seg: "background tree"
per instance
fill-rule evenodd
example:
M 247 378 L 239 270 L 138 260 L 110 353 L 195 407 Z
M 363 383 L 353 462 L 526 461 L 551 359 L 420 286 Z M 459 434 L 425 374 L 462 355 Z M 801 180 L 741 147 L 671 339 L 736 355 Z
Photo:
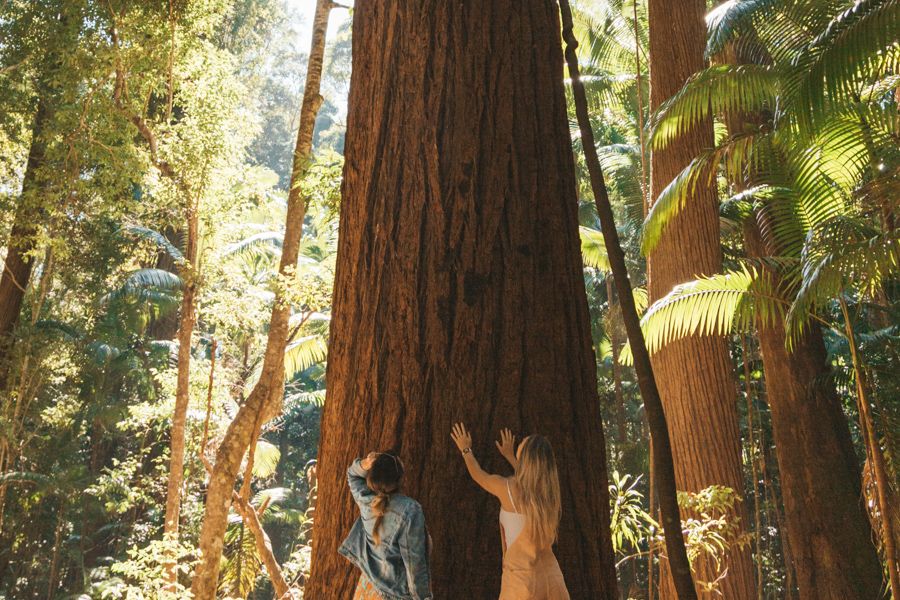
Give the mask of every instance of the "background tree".
M 676 478 L 679 489 L 696 493 L 712 485 L 722 485 L 743 493 L 739 421 L 737 413 L 733 370 L 726 339 L 711 336 L 679 340 L 654 354 L 653 363 L 666 413 L 675 458 Z M 676 285 L 701 274 L 717 273 L 722 265 L 714 185 L 693 187 L 691 198 L 648 256 L 648 289 L 651 302 L 663 297 Z M 650 109 L 655 109 L 677 92 L 692 74 L 704 66 L 705 30 L 705 3 L 701 1 L 674 3 L 657 0 L 649 0 Z M 651 155 L 651 206 L 659 194 L 696 154 L 712 143 L 712 121 L 706 120 L 684 130 L 664 148 L 655 148 Z M 749 548 L 736 544 L 729 552 L 726 580 L 722 581 L 720 591 L 726 597 L 753 598 L 756 594 Z M 714 570 L 701 565 L 697 579 L 710 582 L 716 578 Z M 744 518 L 745 510 L 739 502 L 734 516 Z M 672 597 L 671 588 L 664 585 L 660 590 L 664 597 Z

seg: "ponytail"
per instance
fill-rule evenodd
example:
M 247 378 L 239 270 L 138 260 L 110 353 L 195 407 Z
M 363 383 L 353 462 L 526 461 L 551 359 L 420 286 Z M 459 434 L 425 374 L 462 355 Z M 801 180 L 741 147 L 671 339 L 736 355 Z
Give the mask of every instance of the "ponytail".
M 389 495 L 385 493 L 378 493 L 372 501 L 370 506 L 375 518 L 372 535 L 376 545 L 380 545 L 381 542 L 380 527 L 384 514 L 386 513 L 389 501 Z
M 389 453 L 377 453 L 377 457 L 372 462 L 367 477 L 367 485 L 376 494 L 370 504 L 370 510 L 375 519 L 372 534 L 375 544 L 380 546 L 381 540 L 380 527 L 384 516 L 387 512 L 391 494 L 396 493 L 399 489 L 403 471 L 403 464 L 396 455 Z

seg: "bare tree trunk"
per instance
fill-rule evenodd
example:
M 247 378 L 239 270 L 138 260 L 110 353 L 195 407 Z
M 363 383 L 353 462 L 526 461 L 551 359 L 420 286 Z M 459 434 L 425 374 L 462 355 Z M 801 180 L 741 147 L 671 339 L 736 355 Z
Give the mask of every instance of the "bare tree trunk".
M 747 416 L 748 438 L 748 452 L 751 471 L 752 490 L 754 503 L 754 548 L 756 556 L 756 574 L 757 596 L 758 600 L 762 600 L 764 587 L 763 582 L 763 564 L 761 550 L 761 526 L 757 469 L 756 462 L 756 446 L 753 414 L 754 416 L 750 359 L 749 350 L 746 338 L 741 336 L 742 359 L 744 378 L 744 386 Z
M 199 544 L 202 557 L 193 577 L 192 592 L 196 600 L 212 600 L 215 596 L 230 499 L 243 456 L 254 439 L 257 423 L 263 423 L 280 412 L 284 385 L 284 353 L 289 333 L 288 328 L 291 308 L 287 302 L 282 291 L 278 291 L 273 307 L 262 371 L 260 379 L 230 425 L 217 451 L 215 463 L 211 474 Z M 312 40 L 296 147 L 295 148 L 286 219 L 286 226 L 279 271 L 284 278 L 292 276 L 298 260 L 306 202 L 300 192 L 300 182 L 311 153 L 315 117 L 323 100 L 319 93 L 329 12 L 337 5 L 329 0 L 318 0 L 313 23 Z
M 677 499 L 673 453 L 664 411 L 653 368 L 641 329 L 623 252 L 620 243 L 591 128 L 585 92 L 580 76 L 576 50 L 578 44 L 573 34 L 571 11 L 567 0 L 560 0 L 563 23 L 563 36 L 566 43 L 566 59 L 572 84 L 577 116 L 594 196 L 605 244 L 617 290 L 627 335 L 630 342 L 639 386 L 645 405 L 652 443 L 651 455 L 654 462 L 652 468 L 657 478 L 662 519 L 673 582 L 680 600 L 697 598 L 682 532 L 682 525 Z
M 164 537 L 174 542 L 178 540 L 181 494 L 184 476 L 185 434 L 186 417 L 190 399 L 190 374 L 192 337 L 195 320 L 195 302 L 198 259 L 197 255 L 198 241 L 198 203 L 194 198 L 188 197 L 186 210 L 187 220 L 187 246 L 184 254 L 185 262 L 180 270 L 183 283 L 181 310 L 178 334 L 178 353 L 177 376 L 175 404 L 170 432 L 170 461 L 167 485 L 166 508 L 164 526 Z M 177 577 L 177 563 L 173 561 L 166 564 L 166 579 L 169 591 L 173 592 Z
M 40 220 L 40 197 L 39 170 L 43 167 L 47 146 L 45 138 L 45 130 L 51 117 L 47 102 L 42 98 L 38 104 L 32 128 L 31 144 L 25 170 L 22 189 L 12 228 L 6 244 L 7 251 L 3 271 L 0 277 L 0 390 L 5 387 L 10 368 L 10 351 L 13 345 L 12 336 L 20 314 L 25 294 L 30 281 L 33 263 L 34 240 Z
M 620 451 L 626 440 L 626 430 L 624 396 L 622 387 L 621 368 L 619 361 L 620 342 L 618 336 L 618 324 L 619 310 L 614 301 L 612 279 L 608 276 L 606 282 L 609 311 L 609 323 L 614 389 L 616 423 L 617 429 L 617 442 L 620 446 Z
M 309 600 L 350 598 L 358 573 L 335 551 L 358 513 L 347 489 L 345 472 L 353 457 L 371 449 L 397 447 L 407 466 L 404 491 L 423 505 L 434 544 L 432 579 L 435 598 L 496 598 L 500 586 L 501 560 L 496 502 L 470 481 L 449 437 L 452 421 L 464 419 L 476 433 L 476 452 L 490 470 L 502 470 L 500 457 L 490 450 L 502 426 L 523 434 L 542 432 L 553 442 L 559 464 L 563 507 L 557 554 L 572 598 L 617 599 L 609 523 L 606 459 L 578 237 L 575 171 L 568 128 L 556 5 L 542 0 L 495 0 L 471 4 L 429 0 L 417 3 L 367 2 L 356 4 L 353 28 L 353 75 L 350 94 L 340 232 L 328 369 L 328 395 L 322 419 L 312 573 L 304 593 Z
M 653 364 L 668 419 L 679 491 L 696 492 L 713 485 L 727 486 L 743 496 L 744 485 L 735 380 L 727 342 L 724 336 L 694 336 L 669 344 L 653 355 Z M 647 259 L 650 301 L 659 300 L 676 285 L 703 275 L 720 273 L 722 265 L 716 192 L 715 187 L 698 185 L 683 211 L 669 224 L 659 244 Z M 704 0 L 649 0 L 651 110 L 655 110 L 666 100 L 680 90 L 690 76 L 703 68 L 706 33 Z M 651 198 L 655 198 L 694 157 L 713 144 L 712 120 L 708 120 L 675 140 L 662 149 L 654 149 L 651 158 Z M 748 546 L 734 544 L 729 548 L 724 566 L 728 575 L 718 583 L 723 598 L 747 599 L 756 597 L 754 570 Z M 660 598 L 672 598 L 673 594 L 667 563 L 661 564 Z M 697 579 L 709 582 L 716 578 L 715 568 L 706 561 L 696 561 Z M 741 518 L 740 532 L 746 532 L 746 509 L 741 501 L 730 518 Z
M 760 426 L 760 445 L 761 449 L 760 464 L 760 471 L 763 482 L 763 487 L 768 497 L 768 504 L 771 509 L 772 516 L 766 510 L 767 522 L 771 523 L 774 514 L 774 524 L 780 538 L 785 572 L 785 600 L 797 600 L 796 579 L 793 556 L 790 540 L 788 536 L 788 529 L 781 511 L 782 500 L 776 492 L 774 481 L 769 475 L 769 466 L 771 454 L 771 448 L 766 438 L 765 428 Z M 761 415 L 758 411 L 757 415 L 762 422 Z
M 846 301 L 840 297 L 840 304 L 844 318 L 845 329 L 850 349 L 853 369 L 855 373 L 857 392 L 857 404 L 859 408 L 861 428 L 868 456 L 873 468 L 878 506 L 881 513 L 881 537 L 892 595 L 896 597 L 900 588 L 900 565 L 897 561 L 897 554 L 892 527 L 892 509 L 888 499 L 891 495 L 890 480 L 887 474 L 884 456 L 875 431 L 874 421 L 871 415 L 868 396 L 867 374 L 859 356 L 850 316 Z

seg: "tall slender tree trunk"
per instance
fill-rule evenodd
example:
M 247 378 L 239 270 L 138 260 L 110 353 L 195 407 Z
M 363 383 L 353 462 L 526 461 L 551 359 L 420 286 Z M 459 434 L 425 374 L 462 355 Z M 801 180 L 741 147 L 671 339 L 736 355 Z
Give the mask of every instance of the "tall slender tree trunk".
M 38 105 L 32 127 L 31 143 L 20 197 L 13 223 L 6 245 L 6 256 L 0 281 L 0 389 L 4 388 L 10 368 L 10 351 L 13 345 L 12 336 L 21 311 L 23 300 L 30 281 L 34 257 L 32 256 L 38 225 L 40 221 L 39 172 L 44 163 L 47 147 L 45 131 L 51 117 L 51 112 L 45 99 L 40 99 Z
M 587 106 L 586 92 L 581 78 L 576 49 L 578 44 L 573 32 L 574 25 L 568 0 L 560 0 L 560 11 L 562 15 L 566 62 L 571 79 L 574 103 L 593 195 L 613 276 L 619 296 L 625 329 L 632 348 L 635 370 L 646 410 L 647 422 L 651 435 L 651 473 L 657 473 L 663 527 L 665 534 L 665 543 L 672 571 L 672 578 L 679 600 L 692 600 L 697 597 L 684 541 L 676 488 L 674 462 L 666 418 L 649 355 L 640 325 L 624 255 L 619 239 L 610 201 L 598 155 Z
M 619 360 L 620 343 L 618 328 L 619 311 L 614 299 L 613 283 L 611 277 L 607 277 L 606 282 L 608 305 L 609 334 L 611 347 L 614 390 L 616 429 L 616 439 L 620 452 L 624 452 L 623 448 L 626 441 L 626 428 L 624 396 L 622 386 L 621 367 Z
M 464 419 L 476 435 L 475 451 L 488 469 L 503 472 L 502 460 L 491 447 L 502 426 L 523 434 L 541 432 L 553 442 L 559 462 L 563 509 L 556 551 L 572 598 L 617 599 L 610 533 L 605 451 L 578 238 L 574 166 L 568 130 L 556 3 L 543 0 L 490 0 L 468 3 L 429 0 L 416 3 L 361 2 L 354 9 L 353 70 L 350 94 L 338 258 L 329 349 L 328 382 L 318 466 L 319 496 L 315 519 L 313 567 L 304 595 L 312 600 L 349 598 L 359 574 L 335 551 L 358 514 L 346 486 L 346 469 L 353 458 L 373 449 L 396 447 L 406 463 L 404 490 L 423 505 L 434 544 L 431 568 L 435 598 L 492 598 L 499 592 L 501 563 L 496 501 L 472 483 L 449 437 L 452 422 Z
M 284 354 L 288 339 L 291 308 L 282 291 L 278 291 L 273 306 L 261 376 L 228 428 L 216 454 L 215 463 L 211 473 L 199 543 L 202 557 L 195 571 L 191 590 L 195 600 L 212 600 L 215 596 L 229 508 L 242 458 L 256 437 L 257 428 L 280 412 L 284 387 Z M 300 183 L 311 154 L 315 117 L 324 99 L 319 95 L 329 12 L 338 5 L 328 0 L 318 0 L 313 22 L 311 46 L 297 140 L 294 153 L 285 229 L 279 272 L 284 277 L 291 277 L 297 264 L 306 205 L 300 190 Z
M 896 598 L 900 589 L 900 565 L 898 561 L 892 524 L 893 508 L 889 500 L 891 496 L 890 481 L 886 468 L 884 455 L 876 432 L 868 397 L 867 371 L 861 361 L 852 326 L 852 321 L 846 301 L 842 296 L 839 300 L 844 319 L 844 325 L 850 351 L 856 381 L 857 403 L 860 415 L 860 426 L 866 448 L 867 458 L 871 465 L 874 478 L 877 506 L 881 516 L 881 539 L 892 597 Z
M 668 344 L 653 356 L 653 364 L 666 412 L 675 460 L 676 480 L 680 490 L 696 492 L 715 484 L 726 486 L 743 495 L 744 491 L 735 381 L 726 338 L 698 335 Z M 715 187 L 699 185 L 686 207 L 668 226 L 658 246 L 648 257 L 649 296 L 651 301 L 659 300 L 676 285 L 695 278 L 720 272 L 722 265 L 716 192 Z M 656 109 L 679 90 L 690 76 L 703 68 L 706 33 L 704 0 L 649 0 L 651 111 Z M 711 120 L 679 137 L 663 149 L 654 149 L 651 156 L 651 199 L 655 197 L 701 151 L 713 145 Z M 727 575 L 718 585 L 723 598 L 756 598 L 754 571 L 749 548 L 732 545 L 726 558 Z M 660 598 L 673 598 L 673 592 L 667 565 L 662 563 Z M 710 565 L 698 564 L 698 580 L 711 581 L 716 577 Z M 733 517 L 741 517 L 740 530 L 746 531 L 746 509 L 740 502 Z
M 746 406 L 748 437 L 747 443 L 748 451 L 748 461 L 750 466 L 754 513 L 754 541 L 753 550 L 755 551 L 757 596 L 758 600 L 762 600 L 764 588 L 763 564 L 761 550 L 761 526 L 759 496 L 758 490 L 759 486 L 756 456 L 757 447 L 755 437 L 752 378 L 749 349 L 746 338 L 741 335 L 741 353 L 744 378 L 744 389 Z
M 194 198 L 187 198 L 187 242 L 184 256 L 185 262 L 181 270 L 183 286 L 178 335 L 178 355 L 175 403 L 170 431 L 170 459 L 167 485 L 166 508 L 164 526 L 164 536 L 173 542 L 178 540 L 181 499 L 181 493 L 184 477 L 185 434 L 186 417 L 190 399 L 190 374 L 192 339 L 195 320 L 195 303 L 197 274 L 198 224 L 198 206 Z M 169 591 L 173 591 L 177 576 L 175 561 L 166 564 L 166 578 Z

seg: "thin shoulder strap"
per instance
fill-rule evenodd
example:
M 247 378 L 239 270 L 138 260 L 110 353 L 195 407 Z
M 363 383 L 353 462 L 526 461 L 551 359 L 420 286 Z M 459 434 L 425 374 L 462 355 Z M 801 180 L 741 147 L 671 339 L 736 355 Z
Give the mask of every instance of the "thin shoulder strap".
M 508 495 L 513 507 L 515 512 L 518 514 L 518 510 L 516 506 L 515 502 L 511 493 L 511 492 L 509 480 L 508 478 L 506 481 Z

